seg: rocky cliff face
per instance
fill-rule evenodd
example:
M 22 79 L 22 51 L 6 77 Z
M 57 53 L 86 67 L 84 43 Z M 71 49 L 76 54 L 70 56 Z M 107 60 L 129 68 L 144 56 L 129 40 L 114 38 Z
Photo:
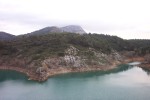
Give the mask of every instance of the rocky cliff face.
M 90 55 L 79 55 L 80 52 L 81 51 L 76 48 L 72 46 L 69 47 L 69 48 L 65 50 L 65 54 L 64 57 L 54 57 L 52 58 L 50 57 L 42 61 L 42 66 L 48 68 L 66 67 L 87 67 L 98 66 L 111 64 L 114 61 L 118 61 L 118 62 L 123 60 L 123 58 L 118 52 L 114 51 L 110 54 L 108 54 L 108 55 L 101 52 L 99 52 L 92 48 L 90 48 L 86 51 L 84 52 L 89 53 L 93 54 L 92 55 L 88 54 Z M 92 58 L 88 58 L 90 57 L 92 56 Z
M 85 34 L 86 33 L 82 28 L 81 26 L 74 25 L 71 25 L 67 26 L 60 28 L 65 32 L 74 33 Z
M 104 66 L 108 66 L 114 64 L 115 61 L 117 63 L 122 61 L 123 59 L 122 57 L 118 52 L 114 51 L 110 54 L 108 55 L 101 52 L 94 50 L 96 49 L 90 48 L 86 51 L 83 52 L 88 53 L 90 54 L 80 55 L 79 54 L 81 51 L 74 47 L 75 46 L 70 46 L 69 48 L 65 50 L 65 55 L 62 57 L 50 57 L 46 59 L 41 62 L 41 67 L 37 68 L 36 72 L 40 74 L 42 77 L 47 76 L 48 70 L 52 70 L 62 68 L 88 68 Z M 89 57 L 93 56 L 92 57 L 92 58 Z

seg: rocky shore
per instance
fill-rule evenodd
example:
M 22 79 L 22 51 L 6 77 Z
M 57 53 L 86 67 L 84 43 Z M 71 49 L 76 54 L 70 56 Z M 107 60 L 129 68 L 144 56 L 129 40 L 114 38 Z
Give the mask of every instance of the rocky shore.
M 84 67 L 62 67 L 50 69 L 47 69 L 49 70 L 45 73 L 47 74 L 43 76 L 43 77 L 39 75 L 41 74 L 36 73 L 34 70 L 17 67 L 11 66 L 0 66 L 0 70 L 12 70 L 23 73 L 29 77 L 29 80 L 40 81 L 38 82 L 46 81 L 49 77 L 60 74 L 74 72 L 80 72 L 95 71 L 101 71 L 99 70 L 103 71 L 110 70 L 116 68 L 117 68 L 118 65 L 123 64 L 134 61 L 138 61 L 142 62 L 145 60 L 141 57 L 138 57 L 134 58 L 129 58 L 121 62 L 116 61 L 111 64 L 111 65 L 104 66 L 100 66 Z M 147 68 L 150 68 L 150 64 L 149 67 Z
M 17 67 L 11 66 L 0 66 L 0 70 L 10 70 L 19 72 L 24 74 L 28 76 L 30 78 L 27 80 L 32 80 L 42 82 L 42 81 L 46 81 L 49 77 L 60 74 L 74 72 L 81 72 L 94 71 L 98 71 L 103 70 L 101 71 L 109 70 L 115 68 L 117 68 L 115 67 L 121 63 L 114 63 L 113 65 L 107 66 L 100 66 L 88 67 L 74 68 L 60 67 L 56 69 L 49 69 L 44 77 L 42 77 L 34 71 L 27 69 Z

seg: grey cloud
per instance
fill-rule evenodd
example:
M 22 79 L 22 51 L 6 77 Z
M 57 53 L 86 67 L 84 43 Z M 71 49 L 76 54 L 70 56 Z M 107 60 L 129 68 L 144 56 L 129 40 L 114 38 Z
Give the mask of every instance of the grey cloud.
M 46 26 L 50 24 L 51 24 L 51 25 L 55 23 L 54 21 L 46 19 L 44 19 L 37 17 L 39 15 L 36 16 L 35 14 L 34 16 L 22 13 L 2 13 L 0 12 L 1 17 L 0 15 L 0 21 L 14 22 L 17 23 L 24 25 L 32 25 L 30 26 L 35 25 Z

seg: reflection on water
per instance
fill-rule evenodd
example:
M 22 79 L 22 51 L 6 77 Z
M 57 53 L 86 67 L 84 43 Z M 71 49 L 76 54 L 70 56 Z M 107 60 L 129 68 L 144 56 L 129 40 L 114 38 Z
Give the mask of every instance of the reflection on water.
M 128 63 L 128 65 L 135 66 L 141 64 L 141 62 L 130 62 L 132 63 Z
M 110 71 L 99 71 L 93 72 L 77 73 L 73 73 L 58 75 L 49 79 L 49 80 L 41 84 L 42 83 L 28 81 L 26 77 L 22 74 L 10 71 L 0 71 L 0 100 L 149 100 L 150 96 L 150 76 L 149 71 L 135 66 L 124 65 L 120 65 L 119 67 Z
M 150 78 L 147 73 L 148 72 L 142 71 L 144 70 L 138 67 L 132 67 L 132 69 L 128 70 L 127 71 L 116 74 L 113 75 L 113 79 L 109 81 L 113 82 L 112 81 L 116 84 L 113 85 L 121 85 L 131 87 L 139 86 L 137 87 L 142 86 L 145 84 L 145 85 L 149 85 L 150 87 Z M 119 75 L 119 79 L 118 77 Z
M 15 71 L 11 71 L 1 70 L 0 73 L 0 82 L 2 82 L 6 80 L 24 80 L 28 78 L 23 74 Z
M 131 68 L 132 68 L 132 66 L 126 65 L 120 65 L 118 68 L 106 71 L 101 71 L 87 72 L 71 73 L 56 75 L 55 78 L 59 77 L 58 78 L 62 77 L 60 78 L 78 78 L 79 76 L 79 78 L 83 77 L 81 78 L 91 77 L 104 75 L 108 74 L 106 75 L 111 74 L 125 71 Z
M 143 71 L 147 73 L 147 75 L 150 75 L 150 70 L 143 68 L 142 69 Z

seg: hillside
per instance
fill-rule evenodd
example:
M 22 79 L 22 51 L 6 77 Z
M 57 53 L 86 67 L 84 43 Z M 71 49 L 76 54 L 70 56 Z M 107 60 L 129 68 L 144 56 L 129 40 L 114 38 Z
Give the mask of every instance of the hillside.
M 50 27 L 46 27 L 36 31 L 29 33 L 27 34 L 30 35 L 42 35 L 50 33 L 62 33 L 64 31 L 62 30 L 58 27 L 54 26 Z
M 0 40 L 11 40 L 15 38 L 15 36 L 5 32 L 0 32 Z
M 112 36 L 100 34 L 85 34 L 79 35 L 81 34 L 65 33 L 50 33 L 52 34 L 38 35 L 30 35 L 32 36 L 24 35 L 16 37 L 16 39 L 11 41 L 1 41 L 0 44 L 0 68 L 3 69 L 8 69 L 20 71 L 26 73 L 31 79 L 41 81 L 46 80 L 49 76 L 62 73 L 72 72 L 102 70 L 110 69 L 119 64 L 123 63 L 127 57 L 131 56 L 143 56 L 148 53 L 149 53 L 150 49 L 141 49 L 144 48 L 149 48 L 149 45 L 146 44 L 147 43 L 149 44 L 150 42 L 149 40 L 124 40 L 116 36 Z

